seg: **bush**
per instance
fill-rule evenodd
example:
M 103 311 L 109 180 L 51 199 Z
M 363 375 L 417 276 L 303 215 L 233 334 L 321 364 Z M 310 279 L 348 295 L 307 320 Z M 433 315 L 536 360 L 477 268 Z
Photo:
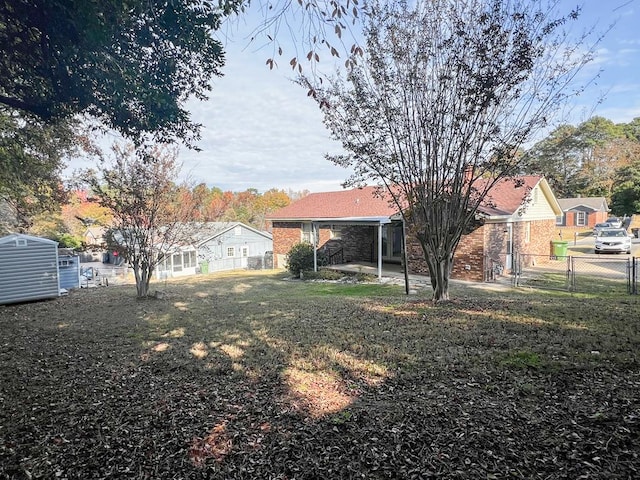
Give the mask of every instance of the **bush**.
M 294 277 L 299 278 L 301 271 L 308 271 L 313 270 L 314 264 L 313 247 L 310 243 L 302 242 L 294 245 L 288 253 L 287 256 L 287 268 L 290 273 L 294 275 Z
M 321 269 L 317 272 L 311 272 L 313 271 L 307 272 L 305 270 L 304 278 L 312 280 L 340 280 L 345 277 L 344 273 L 334 270 L 326 269 Z
M 78 249 L 82 247 L 82 243 L 79 239 L 68 233 L 62 233 L 54 239 L 59 242 L 59 247 L 63 248 L 67 248 Z

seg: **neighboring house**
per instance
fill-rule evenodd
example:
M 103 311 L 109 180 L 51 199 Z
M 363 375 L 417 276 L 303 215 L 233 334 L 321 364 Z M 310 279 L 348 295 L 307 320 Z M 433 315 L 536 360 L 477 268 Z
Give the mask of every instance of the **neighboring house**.
M 556 225 L 559 227 L 575 228 L 577 230 L 588 230 L 593 228 L 596 223 L 605 222 L 609 215 L 609 208 L 605 197 L 584 197 L 582 198 L 571 198 L 557 199 L 562 209 L 562 215 L 556 219 Z
M 177 241 L 168 249 L 158 249 L 158 255 L 162 257 L 155 269 L 155 275 L 159 278 L 167 278 L 219 271 L 241 269 L 253 269 L 272 268 L 272 256 L 273 243 L 271 233 L 263 232 L 238 222 L 210 222 L 202 223 L 194 222 L 176 225 L 176 240 L 179 236 L 183 241 Z M 115 242 L 124 244 L 125 240 L 121 232 L 114 229 L 112 235 Z M 121 256 L 114 256 L 115 252 L 109 252 L 104 263 L 121 261 Z
M 82 241 L 86 248 L 80 255 L 80 259 L 82 263 L 93 262 L 97 262 L 109 259 L 106 249 L 106 242 L 104 236 L 108 230 L 104 227 L 98 226 L 91 226 L 85 230 Z
M 83 236 L 83 242 L 87 247 L 94 248 L 104 248 L 106 242 L 105 239 L 105 235 L 107 231 L 106 227 L 97 226 L 93 226 L 87 228 Z
M 258 230 L 239 222 L 208 222 L 199 226 L 194 237 L 194 243 L 197 249 L 198 261 L 204 274 L 205 270 L 209 272 L 250 268 L 253 269 L 272 268 L 272 261 L 273 239 L 270 233 Z M 265 263 L 265 256 L 268 257 Z
M 58 297 L 60 293 L 60 283 L 58 265 L 58 243 L 51 240 L 27 235 L 15 234 L 0 238 L 0 304 L 4 304 Z
M 308 241 L 324 252 L 334 263 L 363 262 L 400 263 L 402 251 L 403 227 L 398 210 L 385 199 L 374 195 L 376 187 L 366 187 L 361 189 L 311 194 L 271 214 L 268 218 L 273 223 L 274 264 L 280 268 L 286 267 L 286 255 L 293 245 L 301 241 Z M 550 240 L 557 238 L 556 217 L 563 213 L 546 179 L 536 176 L 522 176 L 516 182 L 509 179 L 502 180 L 494 186 L 483 205 L 478 210 L 479 226 L 461 239 L 455 254 L 452 278 L 481 281 L 485 278 L 488 262 L 498 262 L 510 270 L 513 252 L 543 255 L 550 255 Z M 415 240 L 408 238 L 407 243 L 408 268 L 411 273 L 427 274 L 428 270 L 421 249 Z

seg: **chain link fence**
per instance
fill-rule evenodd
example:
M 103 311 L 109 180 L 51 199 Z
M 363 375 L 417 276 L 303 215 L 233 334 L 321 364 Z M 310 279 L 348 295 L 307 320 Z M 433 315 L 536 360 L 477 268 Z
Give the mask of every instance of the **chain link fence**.
M 485 258 L 485 281 L 492 282 L 510 283 L 513 287 L 527 287 L 587 293 L 621 293 L 638 294 L 638 278 L 640 274 L 640 258 L 623 255 L 577 256 L 564 256 L 521 254 L 516 252 L 509 256 L 503 254 L 499 258 L 506 258 L 506 262 L 493 258 Z

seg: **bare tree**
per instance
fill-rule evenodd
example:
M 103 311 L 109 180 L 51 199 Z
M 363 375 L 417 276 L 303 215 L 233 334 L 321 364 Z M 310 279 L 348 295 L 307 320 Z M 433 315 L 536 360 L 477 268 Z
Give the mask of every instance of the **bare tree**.
M 193 219 L 197 204 L 190 202 L 181 202 L 179 193 L 186 187 L 176 183 L 180 169 L 175 148 L 155 147 L 149 150 L 135 149 L 132 145 L 122 146 L 115 145 L 113 149 L 114 157 L 110 160 L 104 160 L 97 172 L 87 172 L 86 178 L 101 205 L 110 209 L 113 214 L 114 222 L 108 242 L 134 270 L 138 298 L 148 296 L 149 284 L 155 268 L 163 258 L 191 242 L 193 233 L 189 221 Z
M 565 100 L 578 91 L 572 87 L 576 74 L 592 57 L 593 45 L 587 45 L 588 32 L 571 42 L 566 28 L 568 23 L 578 17 L 578 10 L 559 17 L 555 10 L 556 1 L 545 4 L 538 0 L 420 0 L 416 2 L 375 2 L 368 8 L 365 24 L 366 47 L 364 59 L 352 65 L 345 78 L 337 76 L 327 88 L 303 77 L 301 82 L 321 106 L 326 124 L 336 139 L 341 141 L 347 154 L 328 158 L 339 165 L 353 168 L 355 173 L 346 183 L 352 185 L 374 182 L 402 212 L 410 233 L 421 245 L 430 273 L 434 301 L 447 300 L 449 296 L 449 279 L 454 253 L 461 237 L 476 219 L 476 212 L 495 183 L 516 173 L 521 159 L 518 152 L 552 117 Z

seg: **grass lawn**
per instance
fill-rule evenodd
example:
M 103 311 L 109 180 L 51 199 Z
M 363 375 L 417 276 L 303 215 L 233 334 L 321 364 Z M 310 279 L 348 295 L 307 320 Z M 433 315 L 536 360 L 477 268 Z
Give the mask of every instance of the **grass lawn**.
M 411 478 L 484 479 L 640 479 L 640 297 L 614 294 L 602 296 L 531 290 L 500 292 L 453 285 L 451 302 L 436 306 L 429 304 L 430 291 L 406 297 L 399 286 L 289 281 L 281 272 L 242 273 L 198 277 L 154 286 L 164 293 L 156 299 L 136 300 L 133 285 L 76 291 L 56 300 L 0 307 L 0 478 L 33 479 L 147 478 L 152 479 L 407 479 Z

